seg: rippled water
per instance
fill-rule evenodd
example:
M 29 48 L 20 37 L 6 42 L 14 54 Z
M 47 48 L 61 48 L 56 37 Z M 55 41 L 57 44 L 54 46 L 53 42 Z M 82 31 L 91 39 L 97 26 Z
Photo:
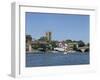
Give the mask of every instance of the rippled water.
M 46 53 L 48 52 L 44 53 L 46 52 L 36 52 L 32 53 L 26 53 L 26 67 L 33 67 L 46 66 L 50 66 L 65 65 L 76 65 L 85 64 L 89 64 L 90 62 L 89 57 L 89 53 L 87 52 L 83 53 L 79 52 L 64 54 L 63 52 L 52 53 L 50 52 Z

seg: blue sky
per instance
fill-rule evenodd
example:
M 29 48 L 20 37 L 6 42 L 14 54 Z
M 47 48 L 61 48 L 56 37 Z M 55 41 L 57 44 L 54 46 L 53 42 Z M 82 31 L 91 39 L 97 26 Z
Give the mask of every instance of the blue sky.
M 52 32 L 52 40 L 59 40 L 59 41 L 68 39 L 77 40 L 82 40 L 87 43 L 88 41 L 89 43 L 89 15 L 83 15 L 67 14 L 61 14 L 45 13 L 40 13 L 26 12 L 25 17 L 26 17 L 25 22 L 26 20 L 26 34 L 28 34 L 32 36 L 32 38 L 38 39 L 42 36 L 45 36 L 45 32 L 49 32 L 48 31 Z

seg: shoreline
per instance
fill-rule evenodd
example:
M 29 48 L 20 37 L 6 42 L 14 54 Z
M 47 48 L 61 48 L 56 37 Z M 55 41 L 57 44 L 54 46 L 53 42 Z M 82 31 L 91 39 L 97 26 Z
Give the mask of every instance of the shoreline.
M 73 51 L 30 51 L 32 52 L 28 51 L 27 50 L 26 54 L 47 54 L 45 53 L 49 54 L 47 53 L 52 54 L 72 54 L 76 53 L 74 54 L 79 53 L 81 54 L 88 53 L 90 52 L 85 52 Z

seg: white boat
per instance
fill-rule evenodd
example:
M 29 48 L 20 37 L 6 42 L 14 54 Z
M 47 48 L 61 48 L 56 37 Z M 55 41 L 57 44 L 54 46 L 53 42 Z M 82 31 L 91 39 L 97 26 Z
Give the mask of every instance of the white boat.
M 69 51 L 66 52 L 70 53 L 75 53 L 77 51 L 71 51 L 73 50 Z
M 67 54 L 67 52 L 64 52 L 64 54 Z
M 54 50 L 59 51 L 65 51 L 65 49 L 61 48 L 54 48 Z
M 53 53 L 58 53 L 58 51 L 50 51 Z

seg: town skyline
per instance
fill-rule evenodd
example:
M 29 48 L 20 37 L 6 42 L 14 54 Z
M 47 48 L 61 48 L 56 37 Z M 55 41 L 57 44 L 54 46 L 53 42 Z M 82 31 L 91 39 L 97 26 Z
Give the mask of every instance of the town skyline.
M 61 41 L 68 39 L 79 41 L 80 40 L 85 41 L 83 42 L 88 43 L 89 41 L 89 16 L 87 15 L 82 15 L 66 14 L 68 15 L 63 14 L 59 14 L 43 13 L 35 13 L 27 12 L 26 15 L 26 34 L 30 35 L 33 37 L 31 38 L 39 39 L 40 37 L 45 35 L 45 32 L 52 32 L 52 40 L 56 40 Z M 60 27 L 61 26 L 63 27 Z M 61 28 L 58 28 L 59 27 Z

